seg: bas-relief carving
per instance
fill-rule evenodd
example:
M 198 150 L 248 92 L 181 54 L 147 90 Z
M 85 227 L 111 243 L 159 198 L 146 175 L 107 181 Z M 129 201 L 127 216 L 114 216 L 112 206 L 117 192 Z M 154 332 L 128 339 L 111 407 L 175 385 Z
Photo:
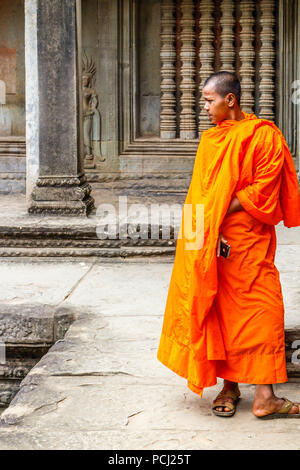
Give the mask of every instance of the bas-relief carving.
M 83 59 L 82 88 L 83 102 L 83 120 L 84 142 L 84 168 L 96 168 L 95 158 L 102 162 L 106 160 L 106 158 L 102 156 L 101 149 L 101 143 L 100 134 L 101 126 L 100 113 L 98 109 L 99 102 L 98 99 L 98 95 L 94 89 L 96 68 L 93 60 L 88 58 L 84 52 Z

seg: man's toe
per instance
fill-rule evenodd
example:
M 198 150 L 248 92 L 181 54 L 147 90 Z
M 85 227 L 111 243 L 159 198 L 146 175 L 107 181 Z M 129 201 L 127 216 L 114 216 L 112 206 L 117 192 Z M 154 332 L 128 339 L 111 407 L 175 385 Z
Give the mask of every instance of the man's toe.
M 227 407 L 219 407 L 215 409 L 218 411 L 223 412 L 227 412 L 232 411 Z
M 289 413 L 294 414 L 299 414 L 300 412 L 300 408 L 298 404 L 293 404 L 293 405 L 290 411 L 289 412 Z

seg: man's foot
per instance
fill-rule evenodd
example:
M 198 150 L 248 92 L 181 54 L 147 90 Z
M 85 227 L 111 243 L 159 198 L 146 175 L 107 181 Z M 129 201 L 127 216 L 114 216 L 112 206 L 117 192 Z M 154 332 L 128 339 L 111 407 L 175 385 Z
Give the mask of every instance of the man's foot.
M 278 412 L 283 406 L 286 402 L 283 398 L 279 398 L 274 395 L 269 397 L 255 397 L 252 408 L 252 411 L 255 416 L 260 417 L 273 414 Z M 300 414 L 300 410 L 298 404 L 292 404 L 292 405 L 286 414 Z
M 224 406 L 219 406 L 214 409 L 217 410 L 215 411 L 228 413 L 228 412 L 232 411 L 232 407 L 231 409 L 227 406 L 225 406 L 226 402 L 230 402 L 235 406 L 237 399 L 233 397 L 238 397 L 240 396 L 240 392 L 239 388 L 238 383 L 232 382 L 225 380 L 224 379 L 224 383 L 223 388 L 219 395 L 216 398 L 213 403 L 213 405 L 216 401 L 221 404 L 224 403 Z M 226 392 L 233 392 L 232 396 L 226 395 Z

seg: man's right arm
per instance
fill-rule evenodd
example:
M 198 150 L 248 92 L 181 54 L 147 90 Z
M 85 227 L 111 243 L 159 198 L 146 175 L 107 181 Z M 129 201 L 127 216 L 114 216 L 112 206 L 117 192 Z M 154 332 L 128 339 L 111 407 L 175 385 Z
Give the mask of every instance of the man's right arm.
M 283 143 L 279 134 L 275 130 L 268 126 L 264 126 L 254 135 L 252 149 L 254 153 L 254 175 L 252 183 L 236 192 L 237 197 L 244 208 L 250 215 L 265 224 L 275 225 L 281 220 L 282 214 L 279 201 L 280 197 L 282 167 L 285 159 Z
M 235 196 L 234 197 L 231 201 L 230 205 L 226 214 L 227 215 L 228 215 L 235 212 L 239 211 L 244 210 L 244 208 L 240 203 L 239 199 Z

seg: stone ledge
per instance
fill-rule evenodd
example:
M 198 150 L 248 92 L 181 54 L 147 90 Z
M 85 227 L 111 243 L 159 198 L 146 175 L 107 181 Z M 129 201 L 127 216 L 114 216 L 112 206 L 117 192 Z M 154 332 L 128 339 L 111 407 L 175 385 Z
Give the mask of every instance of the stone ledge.
M 5 344 L 5 363 L 0 365 L 0 406 L 7 406 L 11 401 L 19 389 L 20 383 L 27 375 L 34 366 L 47 352 L 52 345 L 57 341 L 63 338 L 70 325 L 76 317 L 76 313 L 65 307 L 58 308 L 54 306 L 39 304 L 0 304 L 0 341 Z
M 8 345 L 32 345 L 53 344 L 56 340 L 61 339 L 75 318 L 75 314 L 66 308 L 58 308 L 54 306 L 39 304 L 0 304 L 0 341 Z
M 153 246 L 155 247 L 138 247 L 106 248 L 49 248 L 39 249 L 41 248 L 20 248 L 16 249 L 12 248 L 0 248 L 0 257 L 76 257 L 92 257 L 115 258 L 146 257 L 157 257 L 174 255 L 175 251 L 175 248 L 161 247 Z

